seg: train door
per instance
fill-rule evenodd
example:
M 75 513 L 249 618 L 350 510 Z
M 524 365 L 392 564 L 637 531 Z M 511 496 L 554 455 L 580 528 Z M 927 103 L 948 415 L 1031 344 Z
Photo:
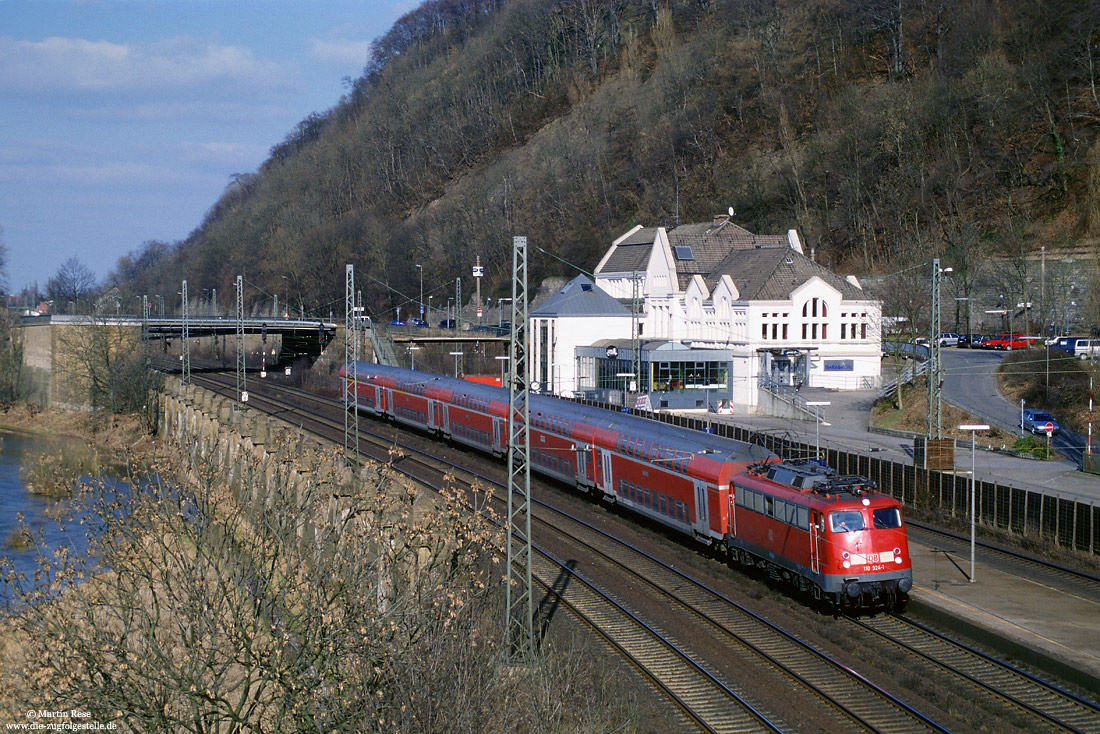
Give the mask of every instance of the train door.
M 504 419 L 493 418 L 494 442 L 494 448 L 500 452 L 504 452 L 509 438 L 506 434 L 506 427 Z
M 736 490 L 732 484 L 728 496 L 728 527 L 727 531 L 730 537 L 736 537 L 737 532 L 736 523 L 736 505 L 735 496 Z
M 448 434 L 447 409 L 447 404 L 442 401 L 435 401 L 434 408 L 434 428 L 438 431 Z
M 600 449 L 600 458 L 602 482 L 602 488 L 606 494 L 614 494 L 614 490 L 611 461 L 611 452 L 606 449 Z
M 820 535 L 820 528 L 822 527 L 821 514 L 816 511 L 811 511 L 810 536 L 810 562 L 811 570 L 816 573 L 820 573 L 820 545 L 822 541 Z
M 709 516 L 707 504 L 707 484 L 703 481 L 696 479 L 694 481 L 695 497 L 695 522 L 694 526 L 697 533 L 709 536 Z

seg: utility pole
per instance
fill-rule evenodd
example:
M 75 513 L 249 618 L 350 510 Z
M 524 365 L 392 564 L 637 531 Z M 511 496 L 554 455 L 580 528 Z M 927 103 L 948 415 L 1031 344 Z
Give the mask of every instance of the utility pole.
M 460 277 L 456 277 L 455 292 L 455 311 L 454 326 L 455 336 L 458 337 L 459 328 L 459 324 L 461 320 L 461 311 L 462 307 L 461 292 L 461 281 Z
M 359 352 L 358 312 L 356 309 L 354 268 L 353 264 L 347 264 L 345 282 L 345 360 L 344 411 L 345 418 L 344 433 L 344 452 L 345 460 L 351 466 L 357 466 L 359 450 L 358 443 L 359 429 L 357 404 L 357 363 Z
M 507 510 L 508 520 L 505 643 L 508 659 L 514 663 L 531 663 L 535 657 L 533 618 L 530 494 L 529 388 L 528 379 L 527 237 L 517 236 L 513 238 L 512 323 L 510 346 L 510 362 L 508 430 L 509 469 L 507 492 Z
M 187 281 L 183 279 L 181 292 L 182 298 L 182 328 L 181 351 L 181 380 L 184 385 L 190 384 L 190 364 L 189 341 L 189 320 L 188 297 Z
M 632 271 L 632 278 L 631 332 L 632 360 L 631 369 L 635 376 L 635 392 L 649 392 L 642 389 L 641 357 L 640 350 L 639 322 L 640 292 L 639 275 L 638 271 Z
M 931 304 L 929 358 L 927 370 L 928 391 L 927 430 L 929 439 L 942 437 L 941 373 L 940 360 L 940 276 L 942 272 L 951 272 L 950 268 L 941 270 L 939 258 L 933 258 L 932 263 Z
M 246 371 L 244 344 L 244 322 L 243 287 L 243 276 L 238 275 L 236 279 L 236 377 L 237 397 L 238 403 L 247 402 Z
M 478 323 L 480 323 L 482 314 L 482 304 L 480 294 L 480 281 L 483 273 L 483 269 L 480 265 L 480 257 L 478 254 L 473 271 L 473 276 L 475 280 L 476 288 L 476 303 Z

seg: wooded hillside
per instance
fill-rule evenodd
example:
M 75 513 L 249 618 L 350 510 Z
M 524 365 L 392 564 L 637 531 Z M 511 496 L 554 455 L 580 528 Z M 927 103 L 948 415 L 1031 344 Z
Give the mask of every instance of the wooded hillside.
M 343 313 L 344 263 L 355 263 L 368 312 L 389 320 L 396 306 L 418 298 L 421 263 L 425 290 L 442 306 L 462 275 L 464 300 L 474 291 L 469 269 L 478 254 L 486 272 L 481 295 L 506 295 L 512 235 L 529 236 L 533 278 L 592 269 L 612 239 L 633 225 L 704 221 L 732 206 L 737 223 L 757 233 L 782 233 L 795 227 L 821 263 L 850 272 L 874 272 L 957 251 L 1012 251 L 1092 244 L 1100 230 L 1100 93 L 1100 4 L 1082 0 L 431 0 L 400 20 L 376 45 L 362 75 L 333 109 L 312 115 L 291 131 L 258 172 L 238 175 L 183 243 L 152 243 L 120 260 L 111 279 L 133 293 L 172 293 L 182 278 L 230 293 L 236 274 L 276 294 L 288 276 L 291 303 L 313 314 Z

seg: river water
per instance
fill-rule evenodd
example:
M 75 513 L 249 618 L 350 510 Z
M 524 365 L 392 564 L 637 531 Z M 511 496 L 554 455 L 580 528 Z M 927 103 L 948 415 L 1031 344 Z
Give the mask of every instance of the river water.
M 0 430 L 0 558 L 11 562 L 11 568 L 0 571 L 0 575 L 9 570 L 24 573 L 28 579 L 32 579 L 40 553 L 50 557 L 55 549 L 65 547 L 76 553 L 84 553 L 89 545 L 82 529 L 66 531 L 57 518 L 69 516 L 69 500 L 46 497 L 28 491 L 22 477 L 22 464 L 47 448 L 55 452 L 64 445 L 39 436 Z M 11 539 L 17 536 L 21 527 L 25 527 L 31 532 L 31 543 L 23 547 L 13 546 Z M 0 609 L 11 599 L 11 588 L 0 579 Z

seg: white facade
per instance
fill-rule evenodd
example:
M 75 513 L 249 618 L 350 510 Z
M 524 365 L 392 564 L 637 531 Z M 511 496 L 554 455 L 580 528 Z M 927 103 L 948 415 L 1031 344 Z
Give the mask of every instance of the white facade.
M 881 302 L 866 297 L 854 276 L 843 279 L 806 258 L 796 232 L 792 230 L 786 236 L 758 237 L 725 222 L 713 225 L 689 225 L 682 236 L 675 230 L 635 228 L 618 239 L 596 269 L 596 286 L 618 299 L 630 299 L 637 279 L 645 313 L 641 319 L 642 338 L 682 342 L 696 349 L 727 349 L 734 355 L 730 370 L 733 403 L 742 411 L 754 411 L 761 384 L 857 389 L 877 386 L 880 380 Z M 723 248 L 725 239 L 735 242 L 731 248 Z
M 570 398 L 577 389 L 577 370 L 576 349 L 606 339 L 630 339 L 631 316 L 597 316 L 591 317 L 546 315 L 530 317 L 531 346 L 529 355 L 532 386 L 538 381 L 537 389 Z

